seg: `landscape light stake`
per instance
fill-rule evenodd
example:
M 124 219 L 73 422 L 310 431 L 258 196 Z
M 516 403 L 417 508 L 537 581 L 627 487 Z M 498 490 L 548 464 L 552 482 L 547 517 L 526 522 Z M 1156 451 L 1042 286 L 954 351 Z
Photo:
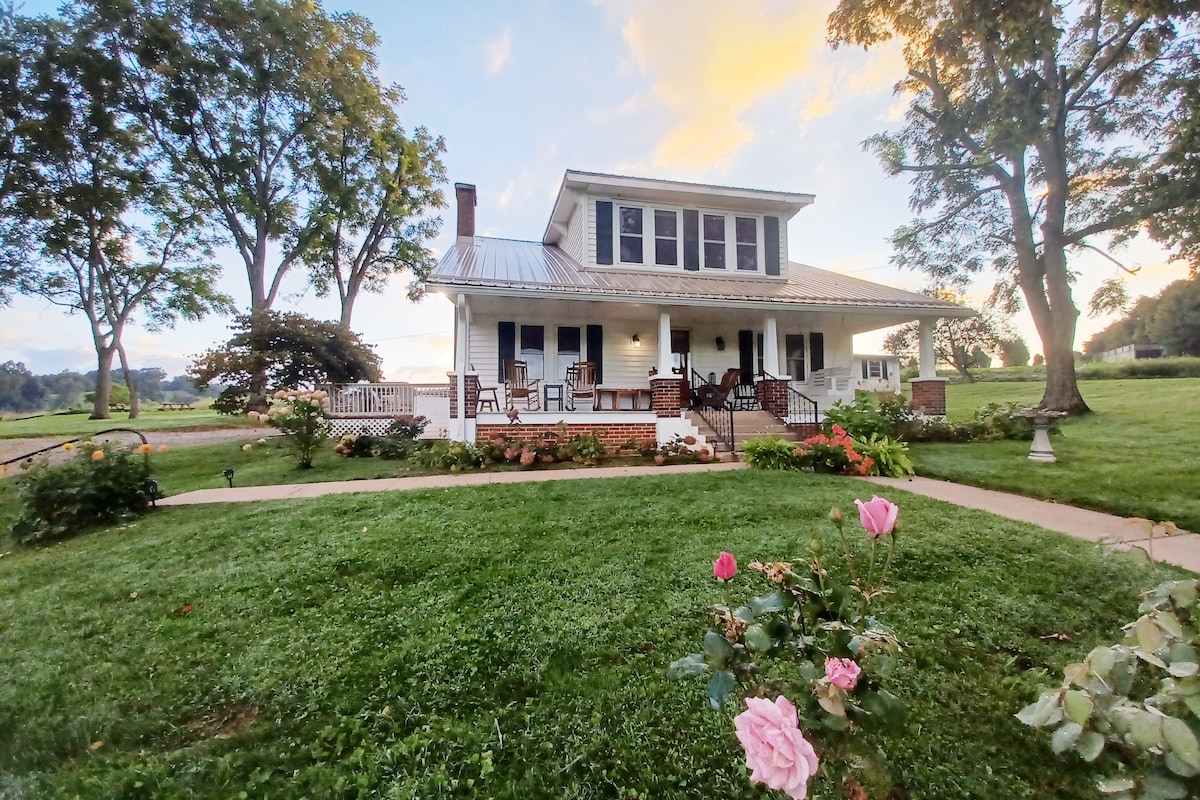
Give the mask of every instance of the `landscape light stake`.
M 228 482 L 229 488 L 233 488 L 234 469 L 230 468 L 226 468 L 222 473 Z
M 156 508 L 156 500 L 159 495 L 159 485 L 156 479 L 147 477 L 144 483 L 146 495 L 150 501 L 152 508 Z

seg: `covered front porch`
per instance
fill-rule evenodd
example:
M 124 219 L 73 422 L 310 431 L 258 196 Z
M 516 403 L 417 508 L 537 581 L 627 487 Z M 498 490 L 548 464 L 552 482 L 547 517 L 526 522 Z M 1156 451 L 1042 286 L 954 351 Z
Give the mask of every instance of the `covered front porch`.
M 694 412 L 704 419 L 712 433 L 732 444 L 734 411 L 763 410 L 789 426 L 814 426 L 833 403 L 854 398 L 852 335 L 912 320 L 912 314 L 874 312 L 870 309 L 744 308 L 730 301 L 712 300 L 703 305 L 524 298 L 458 294 L 456 306 L 455 369 L 451 375 L 449 438 L 473 441 L 489 438 L 499 429 L 514 432 L 517 426 L 552 427 L 560 423 L 586 430 L 612 429 L 614 441 L 653 436 L 661 443 L 675 435 L 698 435 Z M 582 361 L 595 366 L 595 393 L 572 402 L 573 377 Z M 933 376 L 932 317 L 922 321 L 922 378 Z M 529 385 L 526 391 L 512 392 L 511 363 L 523 362 Z M 945 413 L 943 408 L 927 408 L 928 413 Z

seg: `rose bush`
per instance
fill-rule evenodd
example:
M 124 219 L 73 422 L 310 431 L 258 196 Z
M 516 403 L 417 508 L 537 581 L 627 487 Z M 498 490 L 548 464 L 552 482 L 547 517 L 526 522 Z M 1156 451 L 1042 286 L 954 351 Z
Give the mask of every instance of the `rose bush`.
M 878 621 L 875 604 L 890 593 L 885 584 L 896 555 L 899 508 L 880 497 L 859 504 L 864 536 L 853 542 L 845 530 L 845 514 L 836 506 L 829 514 L 841 540 L 841 555 L 827 558 L 824 540 L 819 534 L 811 540 L 810 557 L 774 562 L 751 561 L 747 568 L 769 584 L 770 589 L 738 606 L 731 600 L 739 582 L 734 554 L 723 551 L 713 565 L 713 575 L 725 593 L 727 602 L 710 607 L 715 628 L 704 635 L 701 651 L 671 662 L 670 677 L 707 677 L 709 705 L 718 710 L 739 687 L 748 701 L 738 729 L 753 779 L 796 797 L 804 797 L 809 779 L 818 768 L 815 750 L 811 760 L 804 756 L 799 741 L 811 748 L 799 729 L 798 719 L 806 720 L 807 734 L 823 752 L 824 769 L 843 770 L 848 792 L 862 792 L 867 785 L 872 796 L 884 796 L 888 792 L 886 757 L 861 734 L 900 723 L 905 713 L 904 704 L 885 687 L 897 663 L 900 643 Z M 783 690 L 785 694 L 773 703 L 760 698 Z M 786 708 L 793 708 L 793 724 L 788 728 Z

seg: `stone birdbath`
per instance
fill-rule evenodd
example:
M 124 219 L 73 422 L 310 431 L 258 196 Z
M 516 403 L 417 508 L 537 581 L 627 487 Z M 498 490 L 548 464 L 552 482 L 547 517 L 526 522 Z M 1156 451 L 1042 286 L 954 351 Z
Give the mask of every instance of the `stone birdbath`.
M 1034 430 L 1034 437 L 1028 459 L 1032 461 L 1043 463 L 1053 463 L 1057 461 L 1049 437 L 1049 431 L 1052 425 L 1067 414 L 1065 412 L 1053 411 L 1041 409 L 1030 409 L 1018 413 L 1017 415 L 1026 419 Z

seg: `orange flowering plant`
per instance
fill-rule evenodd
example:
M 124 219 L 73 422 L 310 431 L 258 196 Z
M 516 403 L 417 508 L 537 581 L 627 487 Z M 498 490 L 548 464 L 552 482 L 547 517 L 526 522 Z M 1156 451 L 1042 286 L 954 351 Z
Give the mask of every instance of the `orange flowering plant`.
M 828 472 L 862 476 L 870 474 L 874 465 L 873 459 L 858 452 L 852 437 L 841 426 L 833 425 L 831 435 L 818 434 L 806 439 L 792 453 L 802 467 L 809 467 L 818 472 Z
M 862 733 L 900 723 L 906 711 L 902 701 L 885 688 L 902 652 L 898 640 L 874 617 L 874 605 L 891 593 L 885 584 L 896 555 L 899 508 L 881 497 L 856 502 L 864 535 L 856 539 L 847 534 L 843 511 L 835 507 L 830 513 L 841 547 L 827 556 L 824 539 L 818 534 L 812 539 L 809 556 L 782 561 L 750 561 L 748 570 L 767 586 L 739 605 L 733 601 L 739 577 L 735 555 L 723 551 L 712 569 L 726 600 L 710 607 L 714 627 L 704 635 L 701 651 L 673 661 L 668 670 L 671 678 L 707 677 L 710 706 L 719 710 L 736 691 L 746 698 L 746 711 L 738 717 L 738 733 L 754 780 L 796 798 L 806 797 L 808 780 L 815 774 L 845 768 L 848 788 L 882 797 L 888 792 L 886 758 Z M 759 741 L 754 731 L 773 730 L 767 740 Z

